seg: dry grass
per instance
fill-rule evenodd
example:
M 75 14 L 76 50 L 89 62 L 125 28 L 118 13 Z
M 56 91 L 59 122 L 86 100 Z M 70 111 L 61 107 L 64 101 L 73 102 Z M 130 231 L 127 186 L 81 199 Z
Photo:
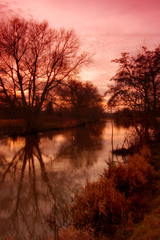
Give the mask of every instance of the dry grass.
M 149 159 L 149 153 L 147 149 L 143 149 L 142 154 L 136 154 L 129 158 L 127 165 L 122 164 L 112 167 L 104 172 L 103 176 L 96 182 L 92 183 L 87 183 L 86 187 L 79 196 L 76 196 L 74 204 L 72 207 L 73 218 L 73 222 L 77 229 L 81 229 L 86 228 L 90 228 L 94 229 L 95 233 L 100 232 L 111 235 L 115 237 L 117 236 L 117 239 L 124 239 L 124 234 L 128 234 L 132 229 L 131 225 L 136 222 L 141 220 L 149 207 L 149 203 L 152 196 L 151 188 L 154 181 L 154 172 L 153 168 L 148 161 Z
M 147 148 L 143 148 L 141 154 L 136 154 L 129 158 L 127 164 L 122 164 L 112 166 L 107 170 L 105 170 L 103 175 L 95 182 L 91 183 L 87 182 L 86 187 L 82 190 L 81 194 L 77 195 L 74 202 L 71 207 L 71 211 L 73 220 L 71 227 L 61 229 L 58 233 L 58 240 L 122 240 L 126 239 L 133 240 L 160 240 L 160 197 L 154 202 L 152 198 L 153 186 L 158 184 L 157 175 L 149 162 L 151 157 Z M 146 216 L 146 212 L 151 209 L 150 202 L 152 204 L 152 212 Z
M 56 239 L 52 238 L 48 238 L 45 240 L 110 240 L 107 237 L 103 236 L 99 235 L 101 236 L 96 236 L 95 238 L 94 233 L 92 229 L 85 229 L 79 230 L 81 229 L 77 229 L 73 226 L 71 226 L 67 228 L 62 228 L 59 233 L 57 238 Z
M 75 205 L 72 207 L 73 215 L 73 221 L 76 227 L 81 228 L 85 227 L 89 227 L 93 228 L 97 231 L 112 231 L 111 226 L 113 228 L 118 225 L 122 223 L 126 218 L 128 210 L 128 203 L 124 196 L 117 191 L 116 190 L 113 183 L 110 179 L 101 178 L 98 182 L 92 183 L 88 183 L 86 187 L 80 195 L 76 197 Z
M 88 230 L 78 230 L 76 229 L 72 226 L 68 228 L 62 228 L 60 232 L 59 233 L 59 238 L 57 239 L 62 240 L 95 240 L 93 233 L 94 232 L 90 230 L 86 231 Z
M 149 214 L 147 215 L 145 215 L 144 220 L 136 227 L 130 240 L 159 240 L 160 238 L 160 207 L 158 207 Z

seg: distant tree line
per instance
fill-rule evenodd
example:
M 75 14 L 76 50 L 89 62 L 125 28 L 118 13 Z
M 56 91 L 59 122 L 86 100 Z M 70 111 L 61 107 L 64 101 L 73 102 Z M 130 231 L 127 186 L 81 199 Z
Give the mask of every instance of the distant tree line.
M 97 87 L 95 87 L 92 83 L 88 82 L 84 82 L 72 80 L 69 80 L 66 85 L 60 85 L 57 89 L 57 98 L 58 96 L 57 102 L 57 106 L 59 101 L 60 103 L 59 110 L 62 112 L 67 112 L 71 117 L 81 119 L 79 118 L 84 119 L 97 120 L 102 116 L 103 116 L 104 109 L 103 104 L 103 98 L 99 93 Z

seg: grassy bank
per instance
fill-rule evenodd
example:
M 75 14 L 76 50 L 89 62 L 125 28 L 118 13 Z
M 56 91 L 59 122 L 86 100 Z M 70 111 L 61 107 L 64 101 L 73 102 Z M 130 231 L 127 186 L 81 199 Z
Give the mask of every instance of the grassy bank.
M 61 129 L 65 128 L 74 127 L 78 126 L 80 123 L 76 120 L 65 120 L 65 121 L 62 119 L 51 119 L 41 118 L 37 124 L 36 125 L 36 131 L 43 131 L 53 129 Z M 0 119 L 0 130 L 3 135 L 3 133 L 7 134 L 11 134 L 16 133 L 14 134 L 20 133 L 24 133 L 26 129 L 26 127 L 25 123 L 23 119 Z
M 81 126 L 83 126 L 86 124 L 90 123 L 92 122 L 86 119 L 68 119 L 70 118 L 65 119 L 56 117 L 57 118 L 53 117 L 43 116 L 45 117 L 40 117 L 38 121 L 34 130 L 33 129 L 33 133 L 38 132 L 42 132 L 52 130 L 58 130 L 62 129 L 73 128 Z M 24 119 L 0 119 L 0 135 L 11 135 L 9 136 L 24 135 L 26 132 L 26 125 Z
M 120 163 L 115 165 L 113 164 L 107 171 L 106 169 L 98 181 L 91 183 L 88 182 L 86 186 L 82 191 L 80 195 L 76 196 L 74 202 L 70 208 L 70 213 L 72 217 L 72 224 L 69 228 L 61 229 L 56 239 L 62 240 L 65 239 L 83 239 L 90 240 L 88 239 L 121 240 L 125 239 L 132 240 L 149 240 L 160 239 L 159 222 L 160 224 L 160 196 L 159 185 L 160 187 L 159 178 L 159 169 L 155 164 L 160 160 L 159 153 L 152 148 L 151 151 L 145 145 L 140 154 L 134 154 L 133 156 L 129 156 L 127 164 Z
M 156 174 L 156 181 L 154 186 L 155 192 L 155 193 L 151 202 L 150 206 L 150 211 L 145 214 L 143 219 L 139 224 L 135 224 L 134 227 L 132 234 L 132 235 L 129 240 L 159 240 L 160 238 L 160 227 L 159 229 L 160 223 L 160 144 L 159 142 L 155 142 L 150 146 L 151 152 L 151 157 L 152 161 L 151 162 L 154 167 Z

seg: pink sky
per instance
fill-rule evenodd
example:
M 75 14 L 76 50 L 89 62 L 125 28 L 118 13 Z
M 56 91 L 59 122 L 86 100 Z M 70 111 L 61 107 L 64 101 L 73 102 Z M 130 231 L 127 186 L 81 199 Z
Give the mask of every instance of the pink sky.
M 18 14 L 27 18 L 32 17 L 39 20 L 47 20 L 52 27 L 56 27 L 74 28 L 80 39 L 83 49 L 94 52 L 94 63 L 88 67 L 82 69 L 81 76 L 81 80 L 89 80 L 98 86 L 101 92 L 104 92 L 108 81 L 114 75 L 118 65 L 111 63 L 111 60 L 119 57 L 121 52 L 125 51 L 134 53 L 140 51 L 142 45 L 148 46 L 150 49 L 156 47 L 160 42 L 160 0 L 1 0 L 0 5 L 0 13 L 2 18 L 15 14 Z

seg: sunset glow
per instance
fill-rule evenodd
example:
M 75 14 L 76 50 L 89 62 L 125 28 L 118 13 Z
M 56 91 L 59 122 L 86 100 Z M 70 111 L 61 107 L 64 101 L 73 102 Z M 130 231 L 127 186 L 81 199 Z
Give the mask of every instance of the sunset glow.
M 1 0 L 0 7 L 1 18 L 9 17 L 12 15 L 19 15 L 26 18 L 33 18 L 41 21 L 45 19 L 49 22 L 50 26 L 58 28 L 63 27 L 69 29 L 74 28 L 81 42 L 82 47 L 87 51 L 91 52 L 94 56 L 94 62 L 89 66 L 83 69 L 80 75 L 81 79 L 85 81 L 88 80 L 93 82 L 100 90 L 103 93 L 110 78 L 115 74 L 117 67 L 115 63 L 111 63 L 111 60 L 119 57 L 121 52 L 125 51 L 134 53 L 140 51 L 142 44 L 150 48 L 156 47 L 160 42 L 160 31 L 159 27 L 160 13 L 160 4 L 159 0 L 134 0 L 115 0 L 113 1 L 105 0 L 38 0 Z

